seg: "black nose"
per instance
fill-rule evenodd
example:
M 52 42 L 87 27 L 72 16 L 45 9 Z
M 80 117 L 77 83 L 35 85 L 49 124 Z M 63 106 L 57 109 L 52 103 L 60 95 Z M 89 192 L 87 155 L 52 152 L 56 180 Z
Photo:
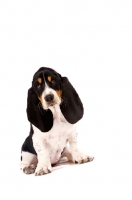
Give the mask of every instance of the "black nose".
M 54 98 L 54 95 L 52 94 L 48 94 L 50 95 L 46 95 L 44 98 L 46 102 L 52 102 Z

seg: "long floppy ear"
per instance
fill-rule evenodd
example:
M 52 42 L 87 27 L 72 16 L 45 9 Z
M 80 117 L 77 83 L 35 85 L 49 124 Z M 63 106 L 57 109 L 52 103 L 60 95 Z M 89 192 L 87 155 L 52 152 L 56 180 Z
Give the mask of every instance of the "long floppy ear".
M 73 124 L 79 121 L 83 116 L 84 111 L 82 102 L 81 101 L 79 97 L 79 96 L 74 88 L 69 81 L 67 77 L 63 77 L 61 78 L 62 84 L 62 104 L 60 106 L 62 112 L 64 116 L 69 123 Z
M 53 124 L 53 116 L 52 112 L 48 109 L 49 110 L 44 110 L 42 107 L 40 102 L 34 90 L 32 89 L 34 88 L 30 88 L 28 91 L 27 106 L 27 115 L 28 119 L 30 122 L 30 123 L 34 125 L 43 132 L 47 132 L 48 131 L 52 128 Z

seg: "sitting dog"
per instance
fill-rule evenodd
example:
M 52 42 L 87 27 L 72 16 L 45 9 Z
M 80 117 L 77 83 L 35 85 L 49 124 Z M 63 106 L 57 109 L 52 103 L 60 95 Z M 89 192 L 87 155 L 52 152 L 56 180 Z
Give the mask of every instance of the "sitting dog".
M 77 146 L 77 133 L 75 125 L 83 116 L 84 109 L 81 101 L 76 91 L 67 78 L 62 76 L 54 70 L 50 68 L 45 67 L 41 67 L 33 76 L 32 87 L 28 90 L 27 107 L 27 116 L 31 126 L 29 135 L 26 139 L 22 146 L 21 164 L 21 168 L 25 174 L 31 174 L 35 172 L 35 175 L 43 175 L 51 172 L 51 167 L 55 164 L 63 157 L 67 157 L 68 160 L 77 163 L 84 163 L 92 161 L 94 158 L 86 155 L 80 152 Z

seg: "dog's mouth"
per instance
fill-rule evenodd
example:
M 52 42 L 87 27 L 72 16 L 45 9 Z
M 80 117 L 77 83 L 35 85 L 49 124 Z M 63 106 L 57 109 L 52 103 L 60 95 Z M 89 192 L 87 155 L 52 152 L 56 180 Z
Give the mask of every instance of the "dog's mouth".
M 55 102 L 51 102 L 50 104 L 49 102 L 47 106 L 50 107 L 54 106 L 56 103 Z
M 52 101 L 54 102 L 45 102 L 45 107 L 44 105 L 45 109 L 49 109 L 47 108 L 52 107 L 56 105 L 58 103 L 56 102 Z

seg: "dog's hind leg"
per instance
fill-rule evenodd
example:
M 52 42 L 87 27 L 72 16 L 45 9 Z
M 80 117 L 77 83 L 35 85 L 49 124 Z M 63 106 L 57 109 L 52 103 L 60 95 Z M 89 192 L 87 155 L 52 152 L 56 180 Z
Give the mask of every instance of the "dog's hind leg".
M 21 157 L 21 161 L 20 166 L 24 173 L 26 174 L 30 174 L 34 173 L 38 162 L 37 157 L 37 155 L 33 146 L 32 139 L 31 135 L 30 137 L 29 135 L 24 142 L 22 146 L 21 152 L 22 151 Z
M 37 161 L 37 156 L 31 153 L 22 151 L 21 160 L 20 166 L 21 168 L 25 174 L 30 174 L 34 173 L 37 165 L 38 159 Z

